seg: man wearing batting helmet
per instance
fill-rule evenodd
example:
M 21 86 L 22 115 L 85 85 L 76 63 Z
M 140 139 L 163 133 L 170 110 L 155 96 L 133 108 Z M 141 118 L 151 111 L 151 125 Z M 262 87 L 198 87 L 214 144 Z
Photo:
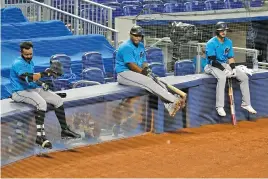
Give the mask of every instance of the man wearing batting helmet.
M 62 70 L 61 63 L 57 61 L 51 61 L 50 67 L 43 72 L 39 73 L 34 73 L 34 64 L 32 60 L 33 56 L 33 46 L 31 42 L 24 42 L 20 44 L 21 56 L 16 59 L 13 63 L 10 73 L 10 79 L 12 87 L 12 99 L 17 102 L 21 102 L 33 105 L 37 108 L 35 114 L 36 123 L 37 131 L 36 143 L 44 148 L 52 148 L 51 142 L 47 139 L 45 134 L 44 123 L 45 113 L 47 109 L 47 103 L 53 104 L 55 108 L 55 113 L 58 119 L 61 126 L 61 137 L 76 138 L 80 138 L 80 135 L 75 133 L 68 128 L 65 117 L 65 112 L 63 104 L 61 97 L 49 90 L 49 86 L 45 83 L 38 80 L 43 77 L 47 77 L 51 76 L 56 77 L 62 74 Z
M 176 112 L 180 109 L 180 98 L 170 93 L 158 84 L 151 78 L 152 72 L 147 63 L 144 44 L 141 42 L 144 36 L 143 29 L 139 26 L 136 25 L 131 28 L 130 33 L 130 39 L 121 44 L 116 55 L 116 66 L 115 68 L 118 75 L 117 79 L 120 84 L 127 85 L 136 86 L 141 87 L 158 96 L 164 101 L 165 107 L 168 111 L 170 116 L 175 116 Z
M 212 38 L 207 42 L 206 49 L 207 64 L 205 67 L 205 72 L 214 76 L 218 80 L 217 84 L 216 95 L 216 110 L 220 116 L 226 116 L 224 108 L 224 94 L 225 90 L 226 78 L 230 78 L 235 77 L 239 82 L 242 95 L 242 102 L 241 107 L 250 112 L 251 113 L 255 114 L 256 112 L 251 105 L 249 87 L 248 76 L 242 71 L 236 68 L 236 64 L 234 58 L 234 54 L 232 40 L 226 37 L 228 28 L 227 24 L 224 22 L 217 22 L 215 32 L 216 36 Z

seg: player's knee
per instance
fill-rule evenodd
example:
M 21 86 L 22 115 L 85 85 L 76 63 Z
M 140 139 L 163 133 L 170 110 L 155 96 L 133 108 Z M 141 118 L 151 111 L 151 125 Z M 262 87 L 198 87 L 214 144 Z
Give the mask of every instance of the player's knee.
M 223 75 L 217 78 L 218 80 L 218 82 L 223 83 L 227 82 L 226 81 L 227 76 L 225 75 Z
M 54 103 L 54 106 L 57 108 L 63 105 L 63 101 L 61 97 L 57 95 L 56 95 Z
M 47 111 L 47 102 L 44 100 L 41 101 L 40 100 L 37 106 L 37 108 L 38 110 Z
M 248 76 L 244 73 L 240 73 L 237 75 L 237 79 L 241 81 L 248 81 Z

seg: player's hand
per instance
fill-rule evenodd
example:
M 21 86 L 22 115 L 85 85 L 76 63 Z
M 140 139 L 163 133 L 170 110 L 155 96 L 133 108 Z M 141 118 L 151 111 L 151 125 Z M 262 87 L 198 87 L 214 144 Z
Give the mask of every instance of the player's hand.
M 229 78 L 234 77 L 232 75 L 232 71 L 231 71 L 227 69 L 225 69 L 224 72 L 227 78 Z
M 150 76 L 150 75 L 152 72 L 152 70 L 147 66 L 143 68 L 141 73 L 146 76 Z
M 232 72 L 232 77 L 236 77 L 237 76 L 237 72 L 236 69 L 233 69 Z
M 49 89 L 49 85 L 45 83 L 42 83 L 42 87 L 44 91 L 48 91 Z

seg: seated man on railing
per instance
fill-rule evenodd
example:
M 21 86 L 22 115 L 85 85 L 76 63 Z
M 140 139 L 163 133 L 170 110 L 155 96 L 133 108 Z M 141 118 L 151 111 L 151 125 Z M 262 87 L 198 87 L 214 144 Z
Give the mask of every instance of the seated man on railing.
M 224 108 L 224 96 L 226 82 L 226 78 L 236 78 L 239 82 L 242 95 L 242 102 L 241 107 L 253 114 L 258 113 L 252 108 L 251 104 L 249 86 L 249 80 L 247 75 L 241 69 L 237 68 L 234 58 L 234 53 L 233 48 L 232 41 L 226 37 L 227 32 L 228 28 L 226 23 L 222 22 L 217 22 L 215 32 L 216 36 L 210 39 L 207 43 L 206 48 L 207 64 L 205 67 L 205 72 L 212 75 L 217 78 L 216 99 L 216 110 L 220 116 L 226 116 Z
M 33 46 L 31 42 L 24 42 L 20 44 L 21 56 L 16 59 L 13 63 L 10 72 L 10 77 L 12 88 L 12 99 L 17 102 L 21 102 L 30 104 L 36 107 L 35 117 L 36 121 L 37 132 L 36 143 L 44 148 L 52 148 L 51 142 L 47 139 L 45 134 L 44 123 L 45 113 L 47 110 L 47 103 L 53 104 L 55 108 L 55 113 L 59 121 L 61 128 L 61 138 L 80 138 L 80 135 L 70 130 L 66 123 L 65 112 L 63 104 L 63 101 L 60 96 L 49 90 L 49 86 L 45 83 L 38 80 L 43 77 L 47 77 L 52 76 L 56 77 L 62 73 L 60 66 L 59 61 L 51 62 L 51 67 L 40 73 L 34 73 L 34 64 L 32 60 L 33 56 Z
M 137 86 L 143 88 L 156 95 L 160 97 L 161 100 L 163 100 L 165 107 L 169 113 L 170 116 L 174 117 L 177 111 L 183 106 L 182 102 L 183 100 L 178 96 L 172 94 L 165 89 L 152 78 L 154 75 L 151 70 L 148 66 L 146 59 L 145 49 L 144 45 L 141 41 L 144 35 L 143 30 L 140 26 L 133 26 L 130 31 L 130 39 L 121 44 L 116 55 L 116 66 L 115 68 L 118 75 L 117 79 L 119 83 L 124 85 Z

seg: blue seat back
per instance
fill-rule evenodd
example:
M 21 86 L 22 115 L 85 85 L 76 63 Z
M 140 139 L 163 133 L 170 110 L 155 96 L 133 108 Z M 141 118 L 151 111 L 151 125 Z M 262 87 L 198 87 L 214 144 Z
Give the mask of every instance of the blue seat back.
M 183 12 L 184 10 L 183 5 L 180 3 L 175 3 L 169 2 L 171 3 L 165 3 L 164 6 L 164 12 L 167 13 L 179 12 Z
M 164 9 L 164 5 L 162 4 L 158 4 L 154 3 L 156 4 L 147 4 L 143 5 L 143 7 L 145 10 L 144 9 L 144 14 L 149 14 L 162 13 Z
M 104 64 L 102 56 L 99 52 L 86 52 L 82 57 L 82 70 L 83 70 L 90 67 L 95 67 L 101 69 L 105 75 L 105 73 Z
M 164 64 L 160 63 L 150 63 L 149 66 L 154 74 L 155 74 L 160 77 L 165 77 L 166 75 L 166 70 Z
M 183 61 L 179 61 L 175 62 L 174 67 L 174 76 L 182 76 L 191 74 L 195 74 L 195 67 L 193 61 L 189 60 L 181 60 Z
M 229 0 L 229 4 L 230 2 L 229 7 L 233 9 L 238 8 L 243 8 L 244 4 L 243 6 L 243 1 L 241 0 Z
M 123 7 L 127 5 L 133 5 L 142 6 L 142 3 L 139 1 L 123 1 L 121 4 L 122 8 Z
M 125 16 L 130 16 L 139 14 L 141 12 L 142 8 L 140 5 L 126 5 L 124 6 L 123 7 L 123 12 Z
M 57 79 L 52 81 L 53 87 L 53 91 L 57 91 L 66 90 L 71 88 L 70 83 L 71 82 L 67 79 Z
M 162 49 L 157 47 L 154 47 L 146 49 L 146 58 L 148 63 L 156 62 L 164 64 L 164 57 Z
M 102 84 L 106 83 L 105 82 L 104 74 L 102 70 L 96 67 L 91 67 L 84 69 L 82 72 L 82 79 L 85 80 L 98 82 Z
M 192 1 L 192 11 L 204 11 L 205 9 L 205 4 L 201 1 Z

